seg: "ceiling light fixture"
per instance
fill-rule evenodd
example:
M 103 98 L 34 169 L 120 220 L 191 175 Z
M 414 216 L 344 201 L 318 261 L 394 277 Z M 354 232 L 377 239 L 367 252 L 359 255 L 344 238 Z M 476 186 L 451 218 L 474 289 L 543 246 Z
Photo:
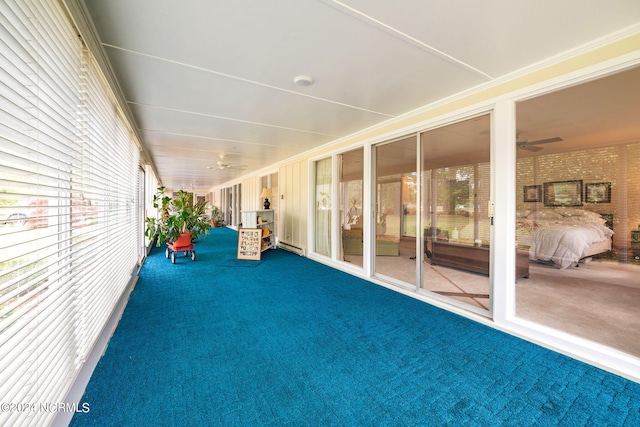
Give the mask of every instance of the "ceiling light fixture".
M 305 87 L 312 85 L 314 81 L 313 77 L 304 75 L 300 75 L 295 77 L 294 76 L 293 82 L 297 85 Z

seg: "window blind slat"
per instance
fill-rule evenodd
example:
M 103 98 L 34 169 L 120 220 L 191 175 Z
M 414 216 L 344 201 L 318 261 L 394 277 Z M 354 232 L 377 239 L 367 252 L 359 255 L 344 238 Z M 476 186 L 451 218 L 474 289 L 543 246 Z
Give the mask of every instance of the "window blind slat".
M 91 55 L 83 47 L 60 4 L 49 0 L 7 0 L 0 3 L 0 161 L 0 349 L 0 394 L 5 402 L 54 404 L 62 402 L 125 288 L 137 263 L 137 174 L 139 166 L 139 151 L 112 93 Z M 56 413 L 0 412 L 0 424 L 27 425 L 50 423 Z

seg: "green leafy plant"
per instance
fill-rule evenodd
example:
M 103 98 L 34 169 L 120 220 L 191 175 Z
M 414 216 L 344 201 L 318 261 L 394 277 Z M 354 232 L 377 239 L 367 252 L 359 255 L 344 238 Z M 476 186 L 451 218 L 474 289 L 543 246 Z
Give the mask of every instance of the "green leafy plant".
M 223 221 L 222 213 L 218 207 L 217 206 L 213 206 L 211 210 L 211 221 L 213 226 L 216 227 L 220 225 Z
M 193 240 L 197 239 L 199 235 L 206 234 L 211 226 L 210 221 L 205 212 L 207 201 L 193 203 L 193 194 L 180 190 L 174 194 L 174 197 L 170 197 L 165 194 L 166 188 L 162 186 L 158 188 L 153 200 L 153 206 L 159 210 L 159 217 L 147 217 L 144 224 L 146 224 L 145 235 L 150 239 L 155 239 L 158 247 L 165 241 L 170 242 L 175 242 L 182 233 L 190 233 Z

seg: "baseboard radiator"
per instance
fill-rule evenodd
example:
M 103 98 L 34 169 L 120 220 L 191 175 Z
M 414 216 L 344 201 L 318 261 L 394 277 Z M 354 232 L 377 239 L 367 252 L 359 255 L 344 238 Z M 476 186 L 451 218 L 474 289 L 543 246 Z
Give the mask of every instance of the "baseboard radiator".
M 283 249 L 297 254 L 301 256 L 305 256 L 305 252 L 304 248 L 299 247 L 285 242 L 280 241 L 277 244 L 278 247 Z

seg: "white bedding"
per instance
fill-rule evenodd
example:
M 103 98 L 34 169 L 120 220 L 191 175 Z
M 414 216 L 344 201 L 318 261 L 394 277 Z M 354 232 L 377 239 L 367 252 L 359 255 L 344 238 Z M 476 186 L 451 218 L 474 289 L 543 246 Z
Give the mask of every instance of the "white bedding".
M 551 261 L 562 268 L 566 268 L 572 264 L 577 263 L 584 255 L 591 244 L 606 241 L 611 236 L 604 230 L 607 230 L 612 233 L 608 228 L 595 224 L 574 225 L 567 225 L 556 225 L 545 227 L 539 227 L 534 234 L 532 240 L 530 250 L 530 259 L 534 260 Z
M 605 221 L 600 215 L 592 212 L 572 209 L 563 211 L 549 210 L 536 211 L 518 219 L 518 225 L 521 232 L 518 238 L 518 243 L 530 246 L 530 260 L 552 261 L 561 268 L 566 268 L 588 255 L 594 255 L 589 246 L 607 244 L 603 247 L 610 247 L 610 239 L 614 232 L 604 225 Z

